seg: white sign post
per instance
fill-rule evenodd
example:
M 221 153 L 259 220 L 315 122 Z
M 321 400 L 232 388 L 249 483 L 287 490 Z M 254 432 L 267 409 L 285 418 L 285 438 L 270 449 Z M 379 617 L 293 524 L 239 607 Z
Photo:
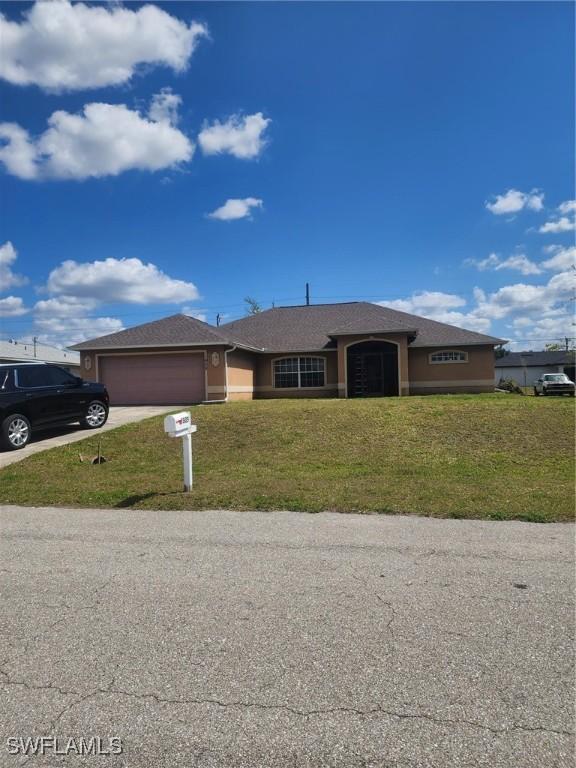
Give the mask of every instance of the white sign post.
M 179 413 L 166 416 L 164 420 L 164 429 L 167 434 L 172 437 L 179 437 L 183 439 L 183 457 L 184 479 L 184 491 L 187 492 L 191 491 L 193 483 L 192 460 L 192 452 L 191 435 L 197 431 L 197 426 L 191 423 L 191 412 L 181 412 Z

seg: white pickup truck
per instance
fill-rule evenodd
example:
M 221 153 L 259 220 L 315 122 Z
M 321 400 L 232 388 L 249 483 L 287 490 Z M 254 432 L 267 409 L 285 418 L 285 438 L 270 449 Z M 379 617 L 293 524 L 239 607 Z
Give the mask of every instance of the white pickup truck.
M 574 397 L 576 389 L 575 383 L 571 381 L 567 375 L 563 373 L 552 373 L 548 374 L 543 374 L 534 384 L 534 396 L 545 395 L 562 395 L 567 394 Z

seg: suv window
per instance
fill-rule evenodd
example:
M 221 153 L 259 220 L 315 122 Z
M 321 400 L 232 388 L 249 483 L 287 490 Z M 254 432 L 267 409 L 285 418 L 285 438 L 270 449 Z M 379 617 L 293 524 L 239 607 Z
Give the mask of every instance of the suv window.
M 49 366 L 48 369 L 49 373 L 48 375 L 50 384 L 53 386 L 69 386 L 75 383 L 75 377 L 65 370 L 56 366 Z
M 49 370 L 48 366 L 42 365 L 32 365 L 23 367 L 17 369 L 17 383 L 19 388 L 36 388 L 40 387 L 51 386 L 52 383 L 49 377 Z
M 12 371 L 9 367 L 4 369 L 0 367 L 0 390 L 6 390 L 11 386 L 12 382 Z

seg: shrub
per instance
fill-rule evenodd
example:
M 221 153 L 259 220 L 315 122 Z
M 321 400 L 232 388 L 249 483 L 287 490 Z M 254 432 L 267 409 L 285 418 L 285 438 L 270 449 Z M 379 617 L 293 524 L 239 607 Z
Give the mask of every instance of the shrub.
M 514 379 L 507 379 L 501 378 L 498 384 L 498 389 L 508 391 L 506 392 L 517 394 L 524 395 L 524 392 Z

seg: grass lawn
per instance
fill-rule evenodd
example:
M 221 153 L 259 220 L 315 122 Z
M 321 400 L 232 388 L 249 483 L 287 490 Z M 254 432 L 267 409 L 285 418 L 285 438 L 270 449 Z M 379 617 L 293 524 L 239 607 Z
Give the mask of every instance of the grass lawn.
M 203 508 L 320 510 L 407 513 L 445 517 L 553 521 L 573 519 L 574 435 L 574 400 L 567 398 L 540 398 L 493 394 L 413 397 L 353 400 L 257 401 L 191 408 L 199 430 L 193 438 L 195 483 L 192 494 L 182 493 L 181 441 L 164 436 L 161 417 L 129 425 L 102 434 L 102 452 L 109 462 L 99 465 L 79 461 L 79 452 L 90 458 L 95 455 L 99 436 L 94 432 L 84 441 L 37 454 L 0 471 L 0 502 L 30 505 L 52 505 L 170 509 L 198 509 Z

